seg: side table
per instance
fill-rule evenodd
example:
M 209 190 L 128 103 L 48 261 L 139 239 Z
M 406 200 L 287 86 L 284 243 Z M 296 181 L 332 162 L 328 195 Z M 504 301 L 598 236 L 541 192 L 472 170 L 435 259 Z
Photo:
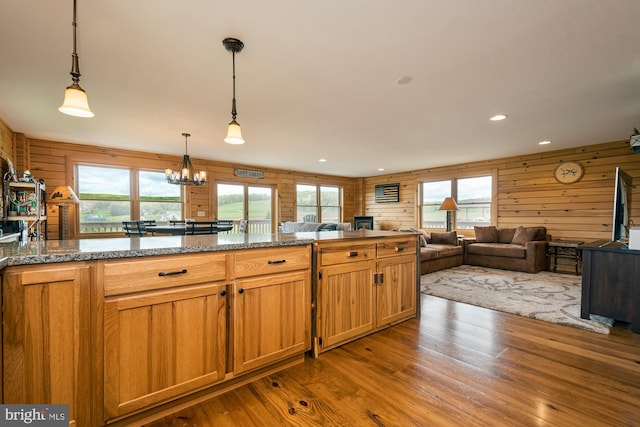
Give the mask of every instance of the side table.
M 571 259 L 575 267 L 575 273 L 580 275 L 581 251 L 578 247 L 584 243 L 583 241 L 563 240 L 552 240 L 548 242 L 547 255 L 550 261 L 550 272 L 551 270 L 551 260 L 553 259 L 553 272 L 557 271 L 558 262 L 558 258 Z

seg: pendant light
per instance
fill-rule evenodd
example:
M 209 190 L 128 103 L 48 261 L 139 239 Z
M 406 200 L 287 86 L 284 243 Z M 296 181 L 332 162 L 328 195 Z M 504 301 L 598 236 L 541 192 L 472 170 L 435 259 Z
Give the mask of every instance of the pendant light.
M 79 85 L 79 79 L 81 75 L 79 69 L 79 62 L 76 47 L 76 29 L 77 25 L 76 20 L 76 0 L 73 0 L 73 20 L 72 24 L 73 28 L 73 46 L 71 74 L 73 83 L 66 88 L 63 104 L 59 107 L 59 111 L 66 114 L 78 117 L 94 117 L 94 113 L 90 110 L 86 93 Z
M 244 144 L 244 139 L 242 138 L 240 126 L 236 120 L 237 113 L 236 109 L 235 86 L 235 54 L 243 50 L 244 44 L 240 40 L 233 38 L 227 38 L 222 41 L 224 46 L 228 51 L 232 52 L 233 76 L 233 87 L 232 110 L 232 121 L 229 123 L 227 135 L 224 140 L 226 143 L 233 144 Z
M 206 184 L 206 171 L 201 171 L 196 173 L 194 168 L 189 158 L 187 140 L 191 135 L 188 133 L 181 133 L 185 138 L 185 154 L 178 170 L 174 171 L 170 169 L 165 169 L 165 176 L 168 182 L 172 184 L 183 185 L 193 185 L 200 186 Z

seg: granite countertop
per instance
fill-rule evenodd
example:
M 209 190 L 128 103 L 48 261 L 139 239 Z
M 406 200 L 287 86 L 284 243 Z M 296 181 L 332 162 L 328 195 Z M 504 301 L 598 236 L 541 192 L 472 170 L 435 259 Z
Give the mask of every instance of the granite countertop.
M 52 240 L 35 242 L 0 244 L 0 269 L 10 266 L 124 258 L 191 253 L 290 246 L 311 244 L 316 241 L 344 240 L 383 237 L 398 235 L 412 235 L 416 233 L 401 232 L 358 230 L 359 231 L 334 231 L 267 234 L 230 234 L 183 236 L 126 237 L 70 240 Z
M 264 248 L 313 244 L 313 238 L 309 236 L 298 236 L 294 234 L 219 234 L 217 235 L 178 236 L 129 237 L 69 240 L 53 240 L 33 242 L 4 244 L 0 245 L 0 269 L 9 266 L 109 259 L 162 255 L 233 250 L 241 249 Z

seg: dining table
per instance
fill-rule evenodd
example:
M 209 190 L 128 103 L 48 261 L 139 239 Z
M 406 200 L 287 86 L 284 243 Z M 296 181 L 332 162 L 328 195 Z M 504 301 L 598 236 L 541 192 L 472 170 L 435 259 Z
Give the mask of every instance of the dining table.
M 160 225 L 158 224 L 145 226 L 145 230 L 153 234 L 185 235 L 187 230 L 188 224 L 182 223 L 178 223 L 176 224 L 172 224 Z M 217 234 L 218 232 L 222 232 L 229 231 L 233 229 L 233 224 L 219 224 L 212 226 L 212 232 L 209 234 Z

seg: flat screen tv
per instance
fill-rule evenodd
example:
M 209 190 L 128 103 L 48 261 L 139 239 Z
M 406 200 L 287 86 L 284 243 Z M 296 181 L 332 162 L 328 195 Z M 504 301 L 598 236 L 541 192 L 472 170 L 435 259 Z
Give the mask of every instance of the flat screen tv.
M 354 230 L 366 229 L 367 230 L 373 230 L 374 226 L 374 220 L 373 216 L 354 216 Z
M 632 183 L 632 178 L 618 167 L 616 167 L 613 214 L 612 235 L 612 242 L 621 242 L 627 242 L 630 224 L 630 208 L 629 204 L 631 199 Z

